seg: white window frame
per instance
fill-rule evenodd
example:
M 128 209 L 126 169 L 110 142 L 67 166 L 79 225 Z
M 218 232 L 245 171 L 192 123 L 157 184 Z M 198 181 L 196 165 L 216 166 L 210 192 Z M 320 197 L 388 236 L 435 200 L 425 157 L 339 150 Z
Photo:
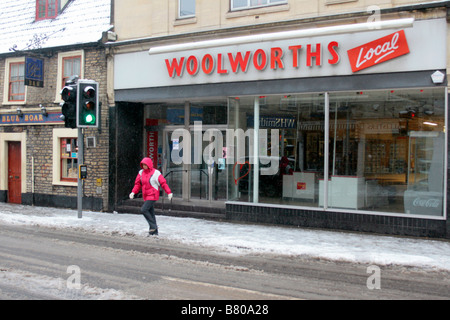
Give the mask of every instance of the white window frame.
M 61 138 L 78 138 L 78 129 L 62 128 L 53 129 L 53 135 L 52 139 L 53 145 L 53 164 L 52 169 L 53 175 L 52 185 L 73 186 L 77 186 L 79 182 L 65 181 L 61 181 Z
M 178 0 L 178 18 L 181 19 L 192 18 L 196 16 L 195 10 L 196 12 L 195 4 L 197 3 L 195 3 L 196 1 L 194 0 L 194 14 L 186 15 L 182 15 L 181 12 L 181 2 L 184 0 Z
M 235 8 L 234 5 L 234 0 L 230 0 L 230 6 L 231 10 L 229 11 L 235 11 L 251 9 L 265 7 L 273 6 L 278 5 L 288 4 L 288 0 L 284 0 L 271 3 L 274 0 L 267 0 L 268 2 L 267 4 L 257 5 L 251 5 L 251 0 L 247 0 L 247 6 Z
M 4 84 L 3 99 L 3 105 L 25 105 L 27 101 L 27 86 L 25 86 L 25 93 L 24 91 L 25 96 L 23 101 L 11 101 L 9 100 L 10 68 L 11 64 L 16 63 L 25 63 L 25 58 L 23 57 L 19 57 L 21 58 L 9 58 L 5 60 Z
M 60 52 L 58 55 L 58 64 L 57 79 L 55 97 L 55 103 L 58 103 L 62 101 L 61 99 L 61 95 L 60 94 L 62 89 L 63 69 L 63 64 L 64 58 L 66 58 L 76 56 L 81 56 L 81 73 L 79 76 L 80 80 L 84 78 L 85 60 L 85 55 L 84 50 L 76 50 L 78 51 Z

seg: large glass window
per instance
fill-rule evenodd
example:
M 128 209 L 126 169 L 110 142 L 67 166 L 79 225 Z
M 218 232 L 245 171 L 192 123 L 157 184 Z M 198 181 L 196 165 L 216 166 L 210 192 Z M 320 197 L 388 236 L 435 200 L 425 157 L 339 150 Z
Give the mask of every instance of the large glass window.
M 227 153 L 235 156 L 234 163 L 227 162 L 229 169 L 229 200 L 233 200 L 279 204 L 288 204 L 300 206 L 318 206 L 318 180 L 323 179 L 324 171 L 324 94 L 311 94 L 309 95 L 292 95 L 249 97 L 236 98 L 230 99 L 229 125 L 235 133 L 234 146 Z M 259 151 L 259 162 L 255 160 L 255 143 Z M 243 134 L 238 140 L 238 135 L 240 128 Z M 255 112 L 259 113 L 259 121 L 255 116 Z M 240 147 L 242 154 L 237 154 Z
M 443 216 L 445 167 L 445 88 L 390 90 L 321 94 L 283 95 L 229 98 L 229 127 L 235 135 L 233 144 L 227 144 L 227 153 L 235 156 L 232 162 L 228 162 L 228 199 L 235 201 L 292 205 L 299 206 L 418 215 Z M 243 138 L 237 139 L 239 129 Z
M 328 206 L 332 208 L 348 208 L 375 211 L 442 216 L 443 207 L 444 147 L 445 117 L 445 97 L 443 89 L 411 89 L 409 90 L 396 90 L 341 93 L 330 95 L 330 152 L 329 157 L 330 169 Z

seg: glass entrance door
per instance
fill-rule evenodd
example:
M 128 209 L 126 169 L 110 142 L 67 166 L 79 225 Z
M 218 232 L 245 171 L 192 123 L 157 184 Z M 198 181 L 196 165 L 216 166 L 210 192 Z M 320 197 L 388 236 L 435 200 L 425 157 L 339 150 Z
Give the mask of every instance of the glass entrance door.
M 175 128 L 165 129 L 164 134 L 163 166 L 164 174 L 176 197 L 180 197 L 184 200 L 189 200 L 193 199 L 213 201 L 217 200 L 222 201 L 226 200 L 227 180 L 227 168 L 225 164 L 226 158 L 226 140 L 225 127 L 205 128 L 197 131 L 193 125 L 190 129 L 188 134 L 186 130 L 184 135 L 180 134 L 184 128 Z
M 169 186 L 175 197 L 180 198 L 183 196 L 183 163 L 179 164 L 178 162 L 171 161 L 171 155 L 174 147 L 174 143 L 171 139 L 171 135 L 174 130 L 164 130 L 163 139 L 163 174 L 166 179 Z M 177 148 L 177 144 L 175 142 L 175 148 Z
M 219 200 L 226 200 L 227 191 L 227 168 L 225 164 L 226 160 L 226 134 L 225 127 L 217 126 L 212 127 L 208 126 L 203 126 L 201 130 L 195 128 L 190 130 L 192 145 L 192 159 L 190 180 L 191 194 L 191 198 L 200 199 L 204 199 L 212 201 Z

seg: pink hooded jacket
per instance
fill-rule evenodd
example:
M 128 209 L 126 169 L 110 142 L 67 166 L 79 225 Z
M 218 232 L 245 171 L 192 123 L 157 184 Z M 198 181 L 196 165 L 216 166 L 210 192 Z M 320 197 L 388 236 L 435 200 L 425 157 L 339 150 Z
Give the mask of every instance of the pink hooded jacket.
M 135 184 L 132 190 L 133 193 L 136 194 L 142 189 L 143 201 L 151 200 L 156 201 L 159 199 L 159 187 L 161 186 L 167 194 L 172 193 L 166 181 L 161 172 L 153 168 L 153 163 L 151 159 L 146 157 L 142 160 L 140 164 L 141 168 L 143 168 L 143 164 L 147 165 L 149 169 L 143 169 L 140 171 L 135 180 Z

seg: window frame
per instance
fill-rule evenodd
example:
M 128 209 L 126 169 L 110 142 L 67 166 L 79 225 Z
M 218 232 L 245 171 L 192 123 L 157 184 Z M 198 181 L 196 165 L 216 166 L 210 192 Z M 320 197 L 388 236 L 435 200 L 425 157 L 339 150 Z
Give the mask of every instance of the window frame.
M 9 103 L 24 102 L 25 100 L 26 93 L 25 78 L 25 62 L 11 62 L 9 65 L 8 87 L 8 95 L 7 99 Z M 15 66 L 23 66 L 23 74 L 22 76 L 18 75 L 19 79 L 20 80 L 12 80 L 13 70 L 11 69 Z M 24 90 L 19 93 L 13 94 L 12 91 L 12 86 L 18 82 L 20 87 L 20 83 L 23 83 L 23 89 Z M 16 96 L 23 96 L 23 98 L 21 99 L 15 100 L 17 99 L 11 99 Z
M 62 170 L 61 147 L 61 143 L 62 139 L 78 139 L 78 129 L 62 128 L 54 128 L 52 137 L 53 147 L 52 155 L 53 153 L 52 172 L 52 185 L 69 186 L 77 186 L 78 182 L 77 179 L 72 179 L 62 178 Z
M 58 103 L 62 102 L 60 93 L 64 86 L 63 80 L 64 76 L 63 71 L 64 73 L 64 59 L 66 58 L 75 57 L 79 56 L 81 60 L 80 67 L 80 74 L 78 75 L 80 79 L 83 79 L 84 77 L 85 55 L 84 50 L 75 50 L 77 51 L 62 52 L 58 53 L 58 67 L 57 80 L 55 94 L 55 98 L 54 103 Z
M 184 19 L 196 17 L 196 1 L 194 0 L 194 13 L 192 14 L 182 15 L 181 12 L 181 6 L 182 8 L 181 2 L 184 0 L 178 0 L 178 19 Z
M 53 19 L 57 17 L 59 13 L 60 4 L 60 0 L 36 0 L 36 13 L 35 20 L 37 21 L 49 19 Z M 49 9 L 52 4 L 54 4 L 54 13 L 50 13 Z
M 82 56 L 80 55 L 76 55 L 72 56 L 67 56 L 62 58 L 62 70 L 61 79 L 62 77 L 61 87 L 62 89 L 65 85 L 66 81 L 72 77 L 72 76 L 76 75 L 80 77 L 81 73 L 82 65 Z M 79 72 L 75 73 L 73 71 L 73 61 L 72 64 L 72 72 L 70 76 L 65 77 L 65 62 L 70 60 L 74 61 L 75 59 L 79 59 L 80 61 L 80 68 Z
M 19 101 L 9 100 L 10 80 L 10 65 L 13 64 L 17 63 L 21 63 L 25 64 L 25 58 L 23 57 L 20 57 L 16 58 L 9 58 L 5 59 L 4 71 L 3 92 L 3 100 L 2 104 L 5 105 L 22 105 L 26 104 L 27 96 L 27 86 L 25 86 L 24 99 Z
M 77 182 L 79 178 L 75 177 L 77 178 L 64 177 L 63 171 L 65 167 L 64 162 L 70 160 L 74 166 L 76 162 L 77 169 L 76 173 L 77 172 L 76 176 L 78 176 L 78 152 L 75 153 L 77 153 L 77 157 L 72 157 L 73 153 L 73 147 L 77 147 L 78 142 L 78 138 L 76 137 L 59 137 L 60 151 L 60 180 L 64 182 Z M 68 156 L 64 156 L 63 151 L 63 141 L 66 140 L 66 144 L 67 146 L 67 141 L 70 141 L 71 147 L 71 151 L 70 151 Z
M 254 9 L 258 8 L 269 7 L 279 5 L 284 5 L 288 4 L 288 0 L 283 0 L 270 3 L 275 0 L 267 0 L 268 2 L 267 4 L 255 5 L 251 5 L 250 0 L 245 0 L 247 1 L 247 5 L 243 7 L 234 8 L 234 1 L 236 0 L 230 0 L 230 11 L 236 11 Z

